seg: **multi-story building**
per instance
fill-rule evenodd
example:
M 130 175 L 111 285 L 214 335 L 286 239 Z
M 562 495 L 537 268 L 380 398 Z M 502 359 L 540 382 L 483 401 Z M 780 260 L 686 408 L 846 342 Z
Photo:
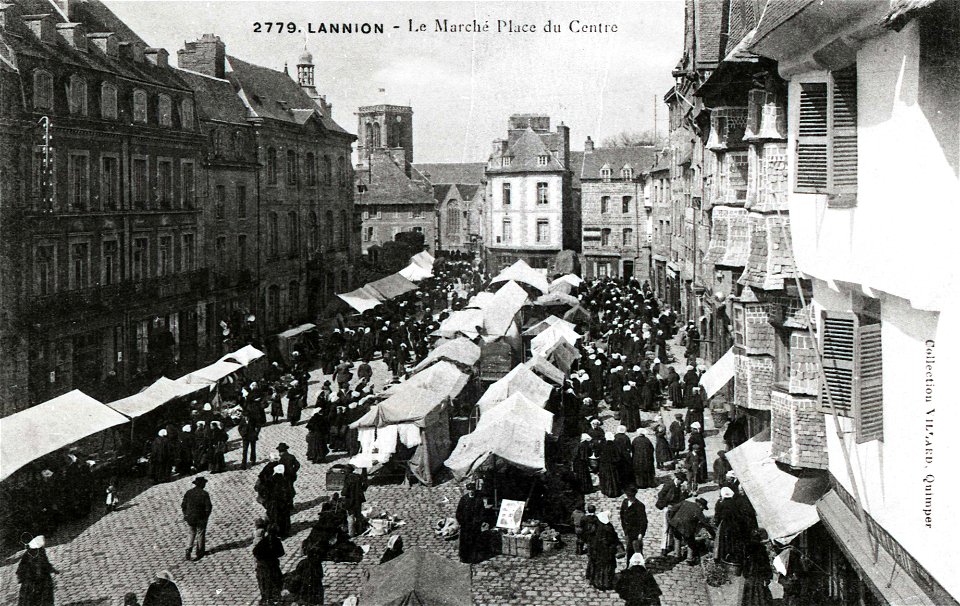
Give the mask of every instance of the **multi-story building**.
M 433 185 L 437 208 L 438 251 L 453 251 L 475 253 L 480 250 L 483 240 L 483 231 L 482 212 L 486 190 L 484 183 L 484 163 L 437 163 L 433 164 L 414 164 L 414 170 Z
M 437 244 L 437 202 L 434 197 L 432 185 L 413 169 L 412 108 L 406 106 L 376 105 L 360 107 L 357 113 L 359 134 L 358 159 L 355 178 L 357 207 L 361 212 L 361 238 L 363 254 L 368 254 L 373 246 L 378 249 L 402 232 L 412 231 L 423 234 L 425 247 L 435 252 Z
M 652 207 L 645 204 L 643 187 L 645 177 L 653 163 L 655 156 L 654 147 L 597 148 L 589 136 L 584 144 L 581 165 L 571 167 L 579 172 L 583 262 L 582 267 L 584 277 L 615 277 L 645 279 L 649 278 Z
M 580 233 L 579 210 L 572 192 L 569 141 L 569 128 L 561 123 L 554 132 L 550 132 L 550 117 L 540 115 L 518 114 L 509 117 L 507 138 L 494 141 L 493 149 L 486 166 L 487 192 L 484 210 L 486 262 L 489 271 L 496 272 L 521 258 L 533 267 L 547 271 L 561 250 L 580 251 Z
M 652 216 L 652 229 L 651 258 L 649 272 L 651 284 L 659 300 L 675 310 L 679 310 L 679 291 L 676 270 L 668 271 L 668 267 L 672 262 L 672 239 L 671 190 L 670 170 L 672 159 L 672 152 L 668 149 L 657 153 L 655 162 L 646 176 L 646 181 L 649 185 Z
M 217 318 L 231 320 L 238 311 L 252 311 L 261 333 L 277 332 L 321 313 L 337 292 L 348 291 L 352 283 L 352 270 L 359 247 L 350 152 L 355 138 L 332 120 L 331 108 L 317 92 L 312 55 L 305 51 L 298 60 L 296 81 L 287 73 L 256 65 L 226 54 L 224 43 L 209 33 L 178 52 L 179 67 L 220 80 L 227 80 L 243 103 L 248 127 L 240 128 L 232 109 L 220 108 L 234 120 L 212 119 L 209 129 L 208 206 L 207 227 L 213 235 L 208 239 L 206 252 L 223 297 L 218 300 Z M 230 291 L 251 279 L 256 285 L 254 292 L 241 294 Z M 254 174 L 250 172 L 249 161 L 257 162 Z
M 959 385 L 951 363 L 958 359 L 957 278 L 949 264 L 955 247 L 956 200 L 960 200 L 960 83 L 960 4 L 950 0 L 919 2 L 768 2 L 748 50 L 776 61 L 779 75 L 787 80 L 786 151 L 774 150 L 787 166 L 784 192 L 773 208 L 789 210 L 788 232 L 798 269 L 812 282 L 812 303 L 807 315 L 817 339 L 806 336 L 815 371 L 820 354 L 820 394 L 811 404 L 789 400 L 780 404 L 784 416 L 817 415 L 822 420 L 831 490 L 815 504 L 829 540 L 811 543 L 809 557 L 831 575 L 825 599 L 857 594 L 861 604 L 957 604 L 960 586 L 952 560 L 960 532 L 948 514 L 954 502 L 943 488 L 956 485 L 960 444 L 944 436 L 960 419 L 954 400 Z M 778 424 L 778 404 L 774 402 L 774 430 Z M 786 441 L 789 450 L 803 445 Z
M 115 397 L 125 385 L 142 383 L 162 373 L 173 374 L 204 356 L 204 335 L 198 312 L 204 305 L 209 281 L 203 262 L 200 181 L 202 135 L 196 120 L 194 92 L 168 63 L 166 50 L 151 48 L 100 3 L 26 0 L 0 5 L 0 39 L 4 47 L 3 67 L 0 220 L 3 226 L 1 343 L 4 362 L 0 390 L 4 415 L 77 387 L 101 399 Z

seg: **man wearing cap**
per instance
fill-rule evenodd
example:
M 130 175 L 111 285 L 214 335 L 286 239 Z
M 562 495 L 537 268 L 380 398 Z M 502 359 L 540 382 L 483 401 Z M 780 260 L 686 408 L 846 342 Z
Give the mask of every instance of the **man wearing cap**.
M 196 560 L 201 559 L 205 553 L 205 538 L 207 522 L 212 511 L 212 503 L 209 495 L 204 488 L 207 482 L 205 477 L 196 477 L 193 482 L 194 486 L 185 493 L 181 505 L 183 516 L 189 528 L 188 535 L 188 544 L 186 550 L 186 560 L 190 561 L 192 552 L 196 544 Z
M 252 466 L 256 461 L 256 446 L 260 431 L 260 425 L 246 413 L 242 415 L 237 427 L 242 441 L 242 450 L 241 469 L 246 469 L 248 461 L 248 452 L 249 454 L 249 461 Z
M 681 486 L 686 479 L 686 475 L 682 472 L 677 472 L 666 482 L 662 486 L 658 494 L 655 506 L 657 509 L 663 512 L 663 523 L 664 533 L 661 542 L 661 555 L 666 556 L 669 551 L 673 548 L 674 542 L 674 538 L 669 529 L 669 520 L 673 510 L 676 505 L 683 501 L 686 495 Z
M 669 527 L 675 536 L 680 542 L 680 558 L 686 557 L 687 565 L 695 565 L 699 558 L 696 541 L 696 535 L 700 529 L 704 529 L 710 534 L 711 538 L 715 538 L 716 534 L 710 523 L 705 517 L 704 512 L 707 508 L 707 501 L 699 496 L 695 501 L 686 501 L 681 502 L 669 519 Z
M 653 575 L 646 569 L 644 556 L 640 553 L 635 553 L 629 558 L 628 567 L 618 575 L 615 585 L 615 589 L 620 597 L 625 601 L 625 606 L 659 606 L 662 591 Z
M 642 553 L 644 548 L 642 542 L 647 530 L 648 521 L 644 504 L 637 497 L 638 489 L 632 485 L 626 488 L 626 496 L 620 506 L 620 519 L 625 539 L 627 559 L 631 557 L 635 551 Z

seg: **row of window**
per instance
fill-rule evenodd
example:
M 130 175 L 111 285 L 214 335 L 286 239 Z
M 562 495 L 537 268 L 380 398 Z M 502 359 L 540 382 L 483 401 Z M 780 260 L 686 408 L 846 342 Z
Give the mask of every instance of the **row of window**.
M 362 212 L 362 216 L 363 220 L 374 219 L 383 219 L 385 215 L 389 219 L 400 219 L 405 217 L 411 219 L 420 219 L 424 218 L 424 208 L 420 206 L 415 206 L 407 210 L 396 209 L 384 212 L 381 207 L 375 205 L 365 206 Z
M 173 234 L 162 234 L 154 238 L 146 234 L 133 234 L 129 267 L 126 261 L 126 252 L 122 250 L 121 241 L 118 237 L 106 238 L 100 242 L 98 267 L 93 267 L 94 253 L 92 241 L 72 241 L 67 245 L 66 264 L 66 283 L 63 282 L 62 266 L 60 262 L 61 247 L 52 242 L 41 242 L 34 247 L 34 292 L 38 295 L 50 295 L 63 290 L 76 290 L 97 286 L 110 286 L 126 280 L 138 281 L 190 271 L 196 269 L 196 239 L 193 233 L 182 233 L 178 237 Z M 151 258 L 151 246 L 156 246 L 156 254 Z
M 535 243 L 540 244 L 551 244 L 550 223 L 548 219 L 536 219 Z M 501 226 L 501 235 L 497 237 L 497 243 L 511 243 L 514 241 L 513 234 L 513 223 L 511 218 L 503 218 Z
M 620 172 L 620 177 L 622 180 L 629 181 L 633 180 L 634 174 L 632 167 L 628 166 L 624 166 Z M 600 172 L 601 179 L 605 182 L 610 182 L 612 179 L 612 169 L 605 165 Z
M 310 212 L 308 218 L 309 224 L 307 233 L 308 241 L 308 253 L 312 254 L 320 249 L 321 245 L 331 248 L 340 248 L 348 245 L 349 241 L 350 221 L 349 213 L 345 210 L 339 211 L 338 224 L 335 224 L 335 214 L 331 209 L 324 213 L 323 232 L 323 238 L 321 242 L 321 227 L 318 214 L 314 211 Z M 268 258 L 276 259 L 281 257 L 281 214 L 272 211 L 267 217 L 266 236 L 266 247 Z M 289 211 L 286 216 L 285 225 L 287 244 L 285 251 L 288 257 L 295 257 L 299 251 L 299 217 L 296 211 Z
M 362 231 L 362 239 L 364 243 L 377 242 L 383 241 L 378 236 L 378 231 L 376 227 L 372 226 L 365 226 Z M 405 231 L 403 227 L 399 226 L 396 226 L 389 228 L 391 240 L 392 240 L 401 232 Z M 421 226 L 413 226 L 409 231 L 423 234 L 425 229 Z
M 133 122 L 142 124 L 153 123 L 163 127 L 173 127 L 176 116 L 179 128 L 190 130 L 194 129 L 194 107 L 192 99 L 184 98 L 175 104 L 172 96 L 165 93 L 157 93 L 151 105 L 147 91 L 140 89 L 133 89 L 129 99 L 130 116 Z M 71 74 L 65 85 L 65 95 L 69 114 L 76 116 L 90 116 L 89 103 L 90 99 L 87 81 L 77 74 Z M 56 101 L 53 75 L 48 70 L 38 69 L 33 71 L 33 107 L 37 110 L 47 111 L 54 110 Z M 101 82 L 99 89 L 99 118 L 116 121 L 119 117 L 118 87 L 110 82 Z M 149 119 L 150 104 L 153 110 L 153 120 Z M 179 111 L 174 111 L 175 105 Z
M 538 182 L 536 186 L 536 196 L 537 204 L 542 205 L 548 205 L 550 201 L 549 198 L 549 186 L 547 182 Z M 502 184 L 502 195 L 501 199 L 503 207 L 509 207 L 512 203 L 512 192 L 511 183 L 507 182 Z
M 631 228 L 622 228 L 620 246 L 633 246 L 635 242 L 634 239 L 634 230 Z M 612 230 L 609 228 L 603 228 L 600 233 L 600 246 L 605 247 L 612 246 L 616 246 L 616 243 L 611 240 Z
M 631 212 L 632 200 L 632 196 L 623 196 L 621 200 L 621 213 L 626 214 Z M 601 196 L 600 212 L 603 214 L 610 212 L 611 204 L 611 196 Z
M 313 152 L 307 152 L 304 157 L 302 178 L 304 185 L 309 187 L 316 186 L 320 178 L 323 185 L 332 185 L 347 186 L 349 176 L 345 158 L 341 155 L 336 159 L 335 174 L 334 176 L 334 162 L 329 156 L 325 155 L 319 160 L 319 173 L 317 157 Z M 295 186 L 301 182 L 301 171 L 298 154 L 295 150 L 287 150 L 286 154 L 285 177 L 285 184 Z M 266 153 L 267 182 L 270 186 L 278 184 L 279 178 L 279 157 L 278 150 L 273 147 L 268 147 Z
M 69 150 L 67 154 L 65 208 L 71 211 L 119 210 L 125 207 L 123 199 L 125 168 L 120 154 L 104 152 L 91 161 L 91 152 Z M 146 210 L 153 209 L 196 208 L 196 185 L 195 164 L 193 160 L 180 160 L 179 189 L 174 188 L 177 182 L 176 165 L 174 158 L 155 158 L 151 172 L 149 156 L 133 155 L 130 160 L 131 208 Z M 39 208 L 53 209 L 57 198 L 58 169 L 52 155 L 42 148 L 36 148 L 32 160 L 31 193 Z

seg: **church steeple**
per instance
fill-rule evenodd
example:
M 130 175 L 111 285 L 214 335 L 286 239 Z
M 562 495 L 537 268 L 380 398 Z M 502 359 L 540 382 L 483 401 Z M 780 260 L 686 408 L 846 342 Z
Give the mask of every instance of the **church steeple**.
M 297 80 L 299 85 L 310 98 L 316 103 L 322 114 L 329 116 L 331 111 L 331 106 L 326 102 L 325 97 L 318 93 L 315 82 L 315 67 L 313 61 L 313 56 L 307 49 L 305 43 L 303 51 L 300 55 L 297 62 Z

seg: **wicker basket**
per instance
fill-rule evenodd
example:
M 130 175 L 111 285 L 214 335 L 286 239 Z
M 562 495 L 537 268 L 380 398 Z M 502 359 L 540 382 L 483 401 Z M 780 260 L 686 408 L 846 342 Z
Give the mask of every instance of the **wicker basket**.
M 555 540 L 543 540 L 541 541 L 544 553 L 549 552 L 555 551 L 559 549 L 560 543 L 559 539 Z

